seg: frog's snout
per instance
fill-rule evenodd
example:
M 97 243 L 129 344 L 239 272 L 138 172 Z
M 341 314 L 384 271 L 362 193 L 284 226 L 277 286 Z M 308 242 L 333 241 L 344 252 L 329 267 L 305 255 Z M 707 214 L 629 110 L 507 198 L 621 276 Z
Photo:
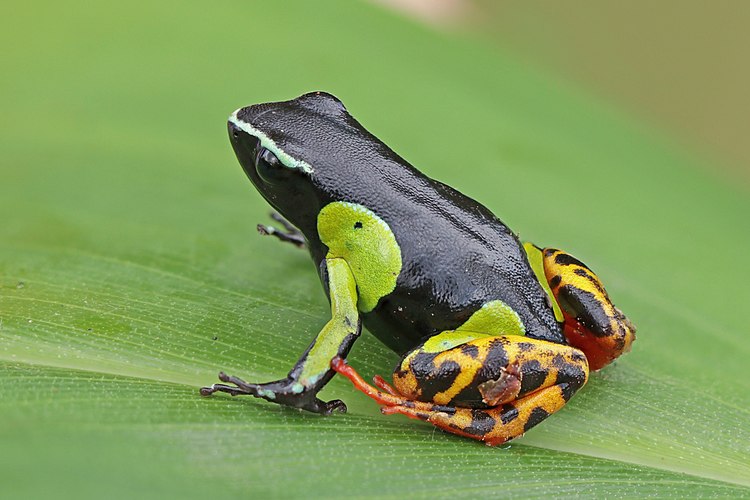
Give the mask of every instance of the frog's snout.
M 241 128 L 234 120 L 230 119 L 227 123 L 228 130 L 230 141 L 235 149 L 235 151 L 240 144 L 250 149 L 255 150 L 259 144 L 259 139 Z
M 250 134 L 244 130 L 231 119 L 227 123 L 229 139 L 237 157 L 246 174 L 251 175 L 251 171 L 254 172 L 257 155 L 260 147 L 260 140 L 256 137 Z
M 241 131 L 241 129 L 230 119 L 227 123 L 228 130 L 230 139 L 233 142 L 239 138 Z

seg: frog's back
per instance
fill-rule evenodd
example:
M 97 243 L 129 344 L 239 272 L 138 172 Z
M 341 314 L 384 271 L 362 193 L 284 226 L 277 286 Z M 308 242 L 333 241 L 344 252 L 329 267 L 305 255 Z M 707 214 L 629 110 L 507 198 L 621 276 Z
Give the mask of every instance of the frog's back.
M 560 343 L 566 343 L 544 292 L 531 269 L 522 246 L 515 235 L 483 205 L 451 188 L 422 174 L 392 152 L 393 158 L 381 155 L 378 162 L 347 169 L 340 177 L 324 179 L 319 175 L 317 182 L 330 184 L 323 191 L 333 194 L 329 201 L 344 201 L 364 206 L 379 216 L 391 229 L 399 246 L 402 266 L 393 291 L 380 299 L 373 310 L 363 315 L 366 327 L 385 344 L 398 353 L 404 353 L 430 336 L 459 327 L 477 310 L 489 301 L 500 300 L 518 314 L 528 336 Z M 313 246 L 313 256 L 319 264 L 328 250 L 317 241 Z
M 268 201 L 305 233 L 314 259 L 319 265 L 328 252 L 317 231 L 317 215 L 330 202 L 346 202 L 358 204 L 372 211 L 390 227 L 400 248 L 402 266 L 393 291 L 379 298 L 376 307 L 363 315 L 366 326 L 387 345 L 400 353 L 415 346 L 426 337 L 460 326 L 477 310 L 489 301 L 501 300 L 518 314 L 529 336 L 561 343 L 565 342 L 545 294 L 530 268 L 523 248 L 514 234 L 485 207 L 453 189 L 422 174 L 359 124 L 336 98 L 324 93 L 311 93 L 290 101 L 252 106 L 238 111 L 238 118 L 260 130 L 289 157 L 295 159 L 295 170 L 301 180 L 292 197 L 287 189 L 285 196 L 277 196 L 270 185 L 261 191 Z
M 363 182 L 366 188 L 353 201 L 371 209 L 387 223 L 393 232 L 401 250 L 402 266 L 394 291 L 381 299 L 375 309 L 364 317 L 367 328 L 396 352 L 403 353 L 421 342 L 426 337 L 460 326 L 477 310 L 490 301 L 501 300 L 518 314 L 529 336 L 561 343 L 565 342 L 552 310 L 545 299 L 545 294 L 531 270 L 522 246 L 515 235 L 485 207 L 448 186 L 429 178 L 412 168 L 406 168 L 401 164 L 398 175 L 390 175 L 387 169 Z

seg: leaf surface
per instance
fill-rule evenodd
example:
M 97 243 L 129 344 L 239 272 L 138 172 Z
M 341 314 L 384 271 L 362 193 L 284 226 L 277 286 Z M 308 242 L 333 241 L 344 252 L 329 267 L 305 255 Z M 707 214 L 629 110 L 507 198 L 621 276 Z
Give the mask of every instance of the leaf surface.
M 431 32 L 367 5 L 334 1 L 210 4 L 198 2 L 60 3 L 38 1 L 18 5 L 2 22 L 0 147 L 0 375 L 0 496 L 140 497 L 329 496 L 642 496 L 750 496 L 750 384 L 746 375 L 750 344 L 743 312 L 748 302 L 748 192 L 714 176 L 649 130 L 628 121 L 591 98 L 472 40 Z M 508 446 L 491 449 L 403 418 L 381 416 L 376 406 L 342 380 L 333 379 L 323 396 L 346 400 L 350 413 L 324 418 L 250 399 L 199 398 L 197 388 L 213 382 L 219 369 L 259 382 L 283 376 L 327 318 L 327 305 L 313 267 L 303 252 L 254 234 L 269 210 L 238 168 L 225 136 L 224 121 L 233 109 L 250 103 L 286 99 L 317 88 L 334 92 L 364 125 L 424 172 L 484 202 L 527 240 L 568 250 L 598 271 L 616 302 L 640 327 L 632 352 L 598 374 L 561 412 Z M 365 374 L 388 374 L 398 358 L 367 334 L 356 344 L 349 361 Z

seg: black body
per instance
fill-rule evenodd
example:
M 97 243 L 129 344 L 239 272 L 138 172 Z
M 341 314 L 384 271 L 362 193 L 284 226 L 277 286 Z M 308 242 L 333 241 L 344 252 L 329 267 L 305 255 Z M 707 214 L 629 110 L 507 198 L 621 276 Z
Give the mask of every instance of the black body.
M 265 134 L 293 158 L 304 161 L 313 168 L 311 174 L 298 169 L 288 169 L 276 180 L 261 179 L 256 170 L 258 141 L 248 141 L 248 135 L 230 122 L 230 139 L 247 175 L 270 204 L 301 230 L 306 237 L 313 260 L 319 266 L 328 251 L 318 238 L 316 222 L 320 209 L 332 201 L 347 201 L 365 206 L 382 218 L 391 228 L 400 247 L 403 265 L 395 290 L 381 299 L 375 309 L 362 317 L 366 327 L 391 349 L 401 354 L 420 344 L 425 338 L 459 326 L 484 304 L 495 299 L 502 300 L 518 313 L 530 337 L 565 344 L 565 340 L 544 292 L 530 267 L 524 250 L 517 237 L 483 205 L 449 187 L 422 174 L 361 126 L 335 97 L 324 93 L 311 93 L 290 101 L 249 106 L 237 112 L 237 118 Z

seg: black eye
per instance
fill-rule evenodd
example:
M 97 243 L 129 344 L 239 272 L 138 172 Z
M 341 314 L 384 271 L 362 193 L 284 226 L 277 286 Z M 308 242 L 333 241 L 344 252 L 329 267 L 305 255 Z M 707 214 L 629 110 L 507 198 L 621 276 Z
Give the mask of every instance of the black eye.
M 274 168 L 278 168 L 282 166 L 280 162 L 276 156 L 268 149 L 262 148 L 259 154 L 259 161 L 263 161 L 267 163 L 269 167 Z
M 256 164 L 256 169 L 258 174 L 265 182 L 272 183 L 282 180 L 288 176 L 291 170 L 284 166 L 272 152 L 265 148 L 261 148 L 258 154 Z

